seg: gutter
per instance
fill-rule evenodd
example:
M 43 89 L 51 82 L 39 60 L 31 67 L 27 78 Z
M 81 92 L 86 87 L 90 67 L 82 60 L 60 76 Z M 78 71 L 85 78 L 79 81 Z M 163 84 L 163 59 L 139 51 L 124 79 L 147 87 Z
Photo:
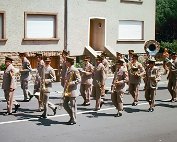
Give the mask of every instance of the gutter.
M 67 19 L 68 13 L 67 0 L 65 0 L 64 3 L 64 50 L 67 51 Z

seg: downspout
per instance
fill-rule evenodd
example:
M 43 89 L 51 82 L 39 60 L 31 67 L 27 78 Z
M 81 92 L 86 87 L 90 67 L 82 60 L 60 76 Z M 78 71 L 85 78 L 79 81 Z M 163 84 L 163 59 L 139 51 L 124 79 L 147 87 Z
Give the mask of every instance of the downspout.
M 67 14 L 68 16 L 67 9 L 67 0 L 65 0 L 64 3 L 64 50 L 68 51 L 66 50 L 68 50 L 67 47 Z

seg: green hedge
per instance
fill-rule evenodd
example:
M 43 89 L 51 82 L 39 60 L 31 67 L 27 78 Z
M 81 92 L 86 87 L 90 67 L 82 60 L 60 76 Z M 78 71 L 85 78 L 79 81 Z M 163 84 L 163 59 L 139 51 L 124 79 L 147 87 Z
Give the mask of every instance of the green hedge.
M 3 71 L 7 68 L 6 67 L 4 63 L 3 62 L 0 66 L 0 70 Z
M 160 45 L 162 49 L 166 48 L 170 51 L 168 52 L 177 52 L 177 40 L 174 40 L 174 41 L 170 43 L 171 42 L 163 42 L 163 40 L 160 44 Z

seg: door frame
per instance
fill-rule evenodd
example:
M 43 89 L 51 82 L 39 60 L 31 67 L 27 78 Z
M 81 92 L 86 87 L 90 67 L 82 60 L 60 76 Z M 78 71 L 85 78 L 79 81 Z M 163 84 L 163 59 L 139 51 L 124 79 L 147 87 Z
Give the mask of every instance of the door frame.
M 105 32 L 105 36 L 104 40 L 105 46 L 107 45 L 106 40 L 107 42 L 106 38 L 107 40 L 107 33 L 106 35 L 107 31 L 106 33 L 107 29 L 107 23 L 106 25 L 107 21 L 106 18 L 102 17 L 89 17 L 88 26 L 88 39 L 87 46 L 90 46 L 90 21 L 93 19 L 97 19 L 104 20 L 105 21 L 104 25 L 105 23 L 105 29 L 104 27 Z

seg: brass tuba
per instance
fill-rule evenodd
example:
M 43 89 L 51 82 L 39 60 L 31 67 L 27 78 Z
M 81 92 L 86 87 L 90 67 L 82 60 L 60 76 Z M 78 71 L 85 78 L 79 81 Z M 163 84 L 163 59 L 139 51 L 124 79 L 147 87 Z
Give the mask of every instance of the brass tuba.
M 149 40 L 145 42 L 144 49 L 147 54 L 147 55 L 154 56 L 159 52 L 160 48 L 160 43 L 155 40 Z
M 145 42 L 144 49 L 148 56 L 149 54 L 150 58 L 155 56 L 159 51 L 160 49 L 160 43 L 155 40 L 149 40 Z M 149 77 L 150 79 L 150 87 L 153 89 L 157 87 L 156 75 L 153 74 L 153 75 Z

